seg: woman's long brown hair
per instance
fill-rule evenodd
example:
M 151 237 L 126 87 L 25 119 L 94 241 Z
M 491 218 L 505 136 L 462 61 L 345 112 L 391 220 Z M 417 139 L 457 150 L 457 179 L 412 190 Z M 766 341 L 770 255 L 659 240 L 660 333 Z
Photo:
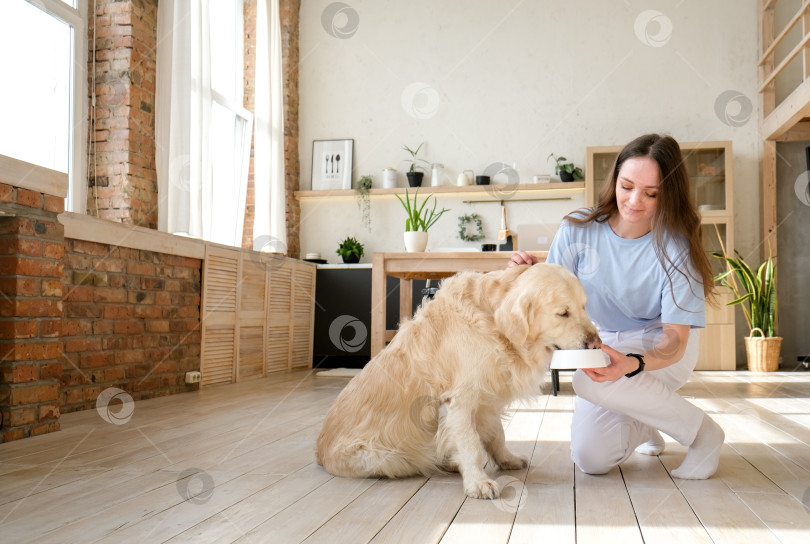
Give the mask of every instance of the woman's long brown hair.
M 701 219 L 691 195 L 689 179 L 679 145 L 672 137 L 649 134 L 637 138 L 625 146 L 617 157 L 606 183 L 600 193 L 597 204 L 591 210 L 573 212 L 566 217 L 573 224 L 584 224 L 594 221 L 602 223 L 618 212 L 616 200 L 616 187 L 619 172 L 625 160 L 636 157 L 649 157 L 658 164 L 661 178 L 658 187 L 656 209 L 652 219 L 653 244 L 658 260 L 667 272 L 671 290 L 672 282 L 668 266 L 673 266 L 677 272 L 702 284 L 705 300 L 713 301 L 715 293 L 712 268 L 704 248 L 702 237 Z M 667 234 L 676 240 L 682 239 L 688 243 L 690 267 L 678 267 L 666 250 L 666 238 Z

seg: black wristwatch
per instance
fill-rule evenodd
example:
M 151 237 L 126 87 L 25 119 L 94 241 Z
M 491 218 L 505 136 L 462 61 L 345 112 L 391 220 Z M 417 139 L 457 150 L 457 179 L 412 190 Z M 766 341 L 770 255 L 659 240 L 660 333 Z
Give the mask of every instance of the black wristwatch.
M 642 372 L 645 367 L 645 363 L 642 355 L 632 353 L 628 353 L 627 356 L 636 358 L 638 360 L 639 364 L 638 368 L 634 371 L 625 375 L 626 377 L 630 378 Z

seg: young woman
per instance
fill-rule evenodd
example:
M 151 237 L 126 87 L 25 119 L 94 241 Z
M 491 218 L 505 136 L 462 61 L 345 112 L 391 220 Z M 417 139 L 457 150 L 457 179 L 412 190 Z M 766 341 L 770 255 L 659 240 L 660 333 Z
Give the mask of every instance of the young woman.
M 689 192 L 689 182 L 678 143 L 672 137 L 647 134 L 632 141 L 619 153 L 610 177 L 594 208 L 575 211 L 565 218 L 549 252 L 547 262 L 560 264 L 571 270 L 582 282 L 588 297 L 587 313 L 598 329 L 611 364 L 604 368 L 578 370 L 572 379 L 576 395 L 571 437 L 572 460 L 587 474 L 603 474 L 627 459 L 635 451 L 649 455 L 659 455 L 665 446 L 660 430 L 689 448 L 685 460 L 671 475 L 684 479 L 707 479 L 716 471 L 725 433 L 708 415 L 676 393 L 693 372 L 698 356 L 699 329 L 705 327 L 705 299 L 713 296 L 712 270 L 701 241 L 700 218 Z M 509 266 L 537 263 L 537 259 L 520 250 L 512 255 Z

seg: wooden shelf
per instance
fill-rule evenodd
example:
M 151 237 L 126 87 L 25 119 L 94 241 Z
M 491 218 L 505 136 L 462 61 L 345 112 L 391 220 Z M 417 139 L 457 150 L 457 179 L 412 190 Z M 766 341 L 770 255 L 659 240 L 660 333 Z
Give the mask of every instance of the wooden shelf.
M 699 210 L 699 214 L 702 220 L 702 223 L 708 224 L 719 223 L 726 223 L 730 221 L 733 217 L 729 211 L 725 210 Z
M 551 192 L 560 191 L 566 192 L 584 190 L 586 182 L 557 182 L 553 183 L 508 185 L 491 185 L 481 186 L 477 185 L 465 186 L 425 186 L 419 188 L 420 194 L 450 194 L 474 197 L 482 197 L 478 201 L 523 200 L 541 200 L 548 197 L 542 196 Z M 295 191 L 295 198 L 299 200 L 313 198 L 336 197 L 355 197 L 357 193 L 352 189 L 341 190 Z M 398 195 L 405 195 L 405 187 L 385 189 L 370 189 L 370 196 Z M 413 193 L 412 188 L 408 188 L 409 192 Z

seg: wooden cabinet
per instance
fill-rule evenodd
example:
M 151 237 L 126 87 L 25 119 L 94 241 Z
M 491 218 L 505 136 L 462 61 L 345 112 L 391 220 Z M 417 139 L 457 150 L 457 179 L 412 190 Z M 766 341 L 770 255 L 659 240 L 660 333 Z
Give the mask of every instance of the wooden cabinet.
M 725 250 L 726 254 L 733 255 L 734 247 L 732 146 L 730 141 L 692 142 L 680 143 L 686 169 L 690 178 L 692 195 L 701 215 L 704 245 L 708 253 Z M 707 306 L 707 326 L 701 336 L 700 352 L 697 370 L 732 370 L 736 369 L 734 308 L 725 306 L 726 301 L 731 300 L 731 292 L 725 288 L 720 288 L 717 307 Z M 624 146 L 599 146 L 587 148 L 585 189 L 587 206 L 593 206 L 611 174 L 618 154 Z M 724 270 L 723 261 L 709 256 L 715 273 Z
M 262 377 L 270 373 L 311 367 L 312 361 L 315 279 L 316 265 L 306 262 L 239 249 L 207 244 L 203 266 L 201 380 L 201 386 L 233 382 Z

